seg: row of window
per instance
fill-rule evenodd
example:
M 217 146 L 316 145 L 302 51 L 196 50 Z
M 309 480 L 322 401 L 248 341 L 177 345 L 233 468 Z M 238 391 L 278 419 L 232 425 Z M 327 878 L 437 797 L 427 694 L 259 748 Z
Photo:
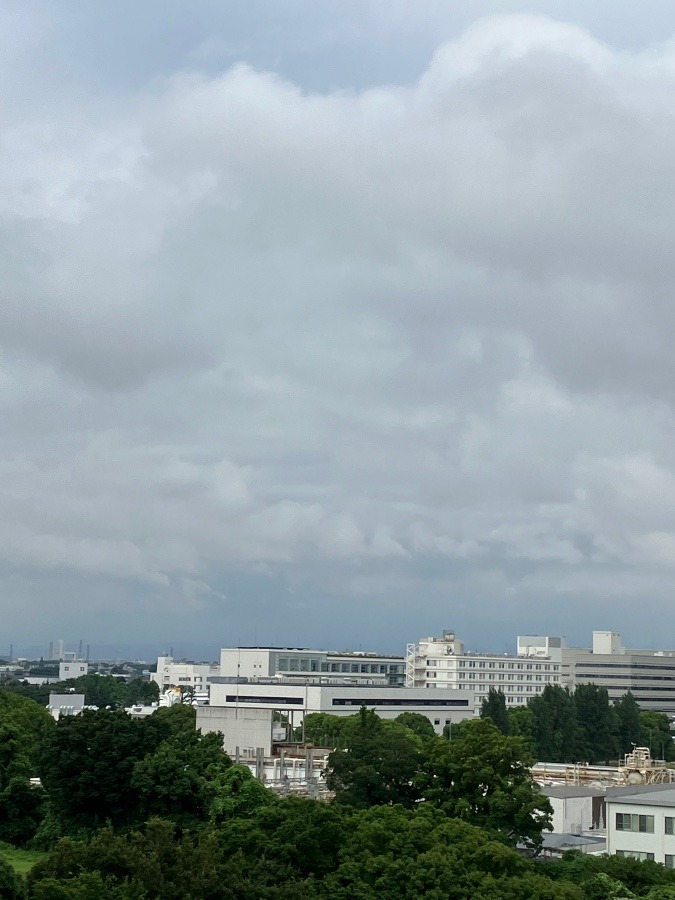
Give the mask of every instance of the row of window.
M 478 660 L 468 660 L 470 661 L 459 660 L 459 668 L 470 668 L 493 669 L 497 668 L 501 670 L 537 671 L 558 671 L 560 667 L 556 664 L 509 663 L 488 663 Z M 432 660 L 427 663 L 432 665 L 436 662 Z
M 633 859 L 641 861 L 654 861 L 654 854 L 649 852 L 626 850 L 617 850 L 616 856 Z M 672 861 L 674 857 L 666 855 L 666 859 L 665 866 L 668 868 L 673 868 Z M 671 861 L 670 865 L 667 863 L 669 858 Z
M 277 672 L 340 673 L 385 674 L 397 672 L 403 672 L 403 664 L 398 664 L 333 662 L 329 663 L 318 658 L 298 657 L 277 657 Z
M 627 813 L 616 813 L 616 817 L 615 826 L 617 831 L 649 833 L 654 833 L 654 815 L 647 815 Z

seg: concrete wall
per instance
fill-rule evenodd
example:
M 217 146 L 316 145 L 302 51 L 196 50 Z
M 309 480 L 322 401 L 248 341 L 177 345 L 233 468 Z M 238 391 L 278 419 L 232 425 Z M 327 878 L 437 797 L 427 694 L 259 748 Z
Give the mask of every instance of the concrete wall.
M 272 748 L 272 709 L 259 709 L 224 707 L 205 706 L 197 708 L 196 727 L 204 733 L 221 732 L 224 738 L 223 747 L 230 756 L 234 756 L 238 747 L 240 751 L 262 748 L 265 756 L 271 756 Z

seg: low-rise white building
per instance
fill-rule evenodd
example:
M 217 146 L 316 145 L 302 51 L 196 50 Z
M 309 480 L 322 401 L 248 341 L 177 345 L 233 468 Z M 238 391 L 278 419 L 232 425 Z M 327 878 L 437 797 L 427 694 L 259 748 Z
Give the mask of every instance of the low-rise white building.
M 405 662 L 402 656 L 379 654 L 367 651 L 333 651 L 283 647 L 234 647 L 220 649 L 220 675 L 226 677 L 262 678 L 277 677 L 287 680 L 309 680 L 320 682 L 335 680 L 372 684 L 391 685 L 404 685 Z
M 73 693 L 62 694 L 50 693 L 47 709 L 55 720 L 65 716 L 76 716 L 82 713 L 85 707 L 85 695 Z
M 642 860 L 652 860 L 669 868 L 675 868 L 675 785 L 651 785 L 641 787 L 632 793 L 615 793 L 610 790 L 606 798 L 607 816 L 607 852 L 611 855 L 617 855 Z
M 71 661 L 62 661 L 59 665 L 59 681 L 63 681 L 82 677 L 88 674 L 89 666 L 87 662 L 83 660 L 75 660 Z
M 219 666 L 206 663 L 196 663 L 183 660 L 177 662 L 170 656 L 158 656 L 156 672 L 150 674 L 150 679 L 156 683 L 162 693 L 169 688 L 177 687 L 205 695 L 208 689 L 208 680 L 210 676 L 219 674 Z
M 327 713 L 344 716 L 356 714 L 361 706 L 375 710 L 381 718 L 393 719 L 405 712 L 418 712 L 429 719 L 438 735 L 445 727 L 474 716 L 474 697 L 471 691 L 448 690 L 434 695 L 424 689 L 410 689 L 401 687 L 335 684 L 290 683 L 269 679 L 264 682 L 214 677 L 211 682 L 210 706 L 197 707 L 197 726 L 203 731 L 221 731 L 225 736 L 225 750 L 231 754 L 238 748 L 263 748 L 264 755 L 270 755 L 273 741 L 272 730 L 275 713 L 280 713 L 290 727 L 284 738 L 288 739 L 309 713 Z
M 505 695 L 507 706 L 522 705 L 545 689 L 546 685 L 559 685 L 561 677 L 561 654 L 564 641 L 561 637 L 537 636 L 518 637 L 518 653 L 514 656 L 503 654 L 466 653 L 462 642 L 457 639 L 454 632 L 446 631 L 441 638 L 429 637 L 408 646 L 406 660 L 406 683 L 407 687 L 472 691 L 475 695 L 476 712 L 479 712 L 482 700 L 486 698 L 490 689 L 501 690 Z

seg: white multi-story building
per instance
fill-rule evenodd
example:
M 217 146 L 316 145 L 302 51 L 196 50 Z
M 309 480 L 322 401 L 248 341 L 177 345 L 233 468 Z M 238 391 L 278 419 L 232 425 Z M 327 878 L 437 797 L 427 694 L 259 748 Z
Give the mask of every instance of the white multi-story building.
M 617 855 L 642 860 L 651 860 L 670 868 L 675 868 L 675 786 L 671 785 L 642 786 L 633 793 L 614 794 L 610 790 L 606 798 L 607 818 L 607 852 L 611 855 Z
M 220 649 L 220 675 L 225 677 L 264 678 L 276 677 L 291 680 L 322 682 L 336 680 L 362 684 L 403 685 L 405 676 L 405 662 L 402 656 L 389 656 L 360 651 L 344 652 L 295 648 L 263 647 L 236 647 Z
M 196 663 L 183 660 L 176 663 L 171 656 L 158 656 L 156 672 L 150 674 L 150 679 L 158 684 L 161 693 L 172 687 L 177 687 L 198 693 L 205 694 L 208 688 L 208 680 L 210 676 L 219 674 L 218 666 L 205 663 Z
M 89 664 L 83 660 L 72 660 L 74 661 L 60 662 L 59 667 L 59 681 L 62 681 L 82 677 L 88 674 Z
M 675 650 L 631 650 L 624 647 L 619 633 L 608 631 L 594 631 L 592 649 L 566 648 L 562 651 L 561 683 L 573 689 L 581 683 L 594 683 L 607 689 L 611 702 L 630 691 L 643 709 L 675 714 Z
M 522 705 L 541 692 L 549 684 L 558 685 L 561 678 L 561 654 L 565 642 L 561 637 L 518 636 L 518 651 L 516 656 L 465 652 L 462 642 L 450 631 L 446 631 L 441 638 L 428 637 L 415 644 L 408 644 L 406 662 L 406 685 L 412 687 L 473 691 L 477 713 L 490 688 L 503 691 L 508 706 Z

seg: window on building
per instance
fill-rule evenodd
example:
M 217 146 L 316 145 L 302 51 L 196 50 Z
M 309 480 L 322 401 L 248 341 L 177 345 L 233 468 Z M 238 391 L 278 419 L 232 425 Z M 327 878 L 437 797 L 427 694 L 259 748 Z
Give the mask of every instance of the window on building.
M 669 854 L 665 854 L 664 860 L 664 864 L 665 868 L 670 869 L 675 868 L 675 855 Z
M 434 667 L 437 665 L 437 661 L 435 660 L 430 660 L 428 659 L 426 664 L 427 664 L 428 667 Z
M 289 669 L 291 672 L 295 672 L 299 671 L 299 660 L 296 656 L 292 658 L 289 658 Z
M 439 726 L 440 724 L 440 719 L 434 719 L 434 725 Z
M 654 815 L 645 815 L 626 813 L 616 813 L 616 830 L 627 832 L 654 833 Z
M 641 861 L 654 861 L 654 854 L 649 852 L 626 850 L 617 850 L 616 855 L 620 857 L 633 859 Z
M 675 821 L 675 817 L 665 816 L 665 834 L 672 835 L 675 833 L 673 826 Z
M 308 672 L 309 670 L 309 663 L 310 663 L 309 659 L 305 658 L 301 658 L 300 661 L 300 671 L 304 672 Z

